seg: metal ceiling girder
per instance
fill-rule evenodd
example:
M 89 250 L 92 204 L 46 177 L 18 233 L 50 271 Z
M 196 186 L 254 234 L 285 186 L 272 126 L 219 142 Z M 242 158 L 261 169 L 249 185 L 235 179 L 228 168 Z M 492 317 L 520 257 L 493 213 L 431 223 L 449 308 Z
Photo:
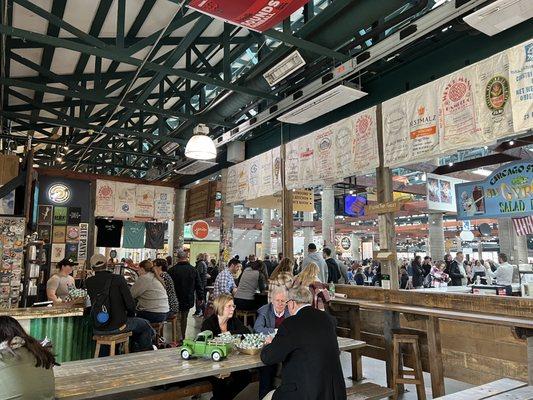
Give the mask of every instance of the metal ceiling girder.
M 270 29 L 262 33 L 265 34 L 264 35 L 291 45 L 298 48 L 304 49 L 322 56 L 328 57 L 334 59 L 338 61 L 345 62 L 351 58 L 349 56 L 337 51 L 328 48 L 312 42 L 305 40 L 293 35 L 275 30 L 276 29 Z
M 64 48 L 125 63 L 139 67 L 142 63 L 142 60 L 110 51 L 81 44 L 76 44 L 66 41 L 61 38 L 53 37 L 24 30 L 3 25 L 0 25 L 0 33 L 4 34 L 28 39 L 48 44 L 51 46 Z M 246 94 L 253 96 L 273 100 L 277 98 L 269 94 L 258 91 L 226 82 L 220 79 L 200 75 L 184 70 L 147 62 L 144 67 L 151 70 L 168 75 L 181 77 L 193 81 L 204 83 L 223 88 L 228 90 Z
M 217 147 L 238 139 L 251 130 L 258 127 L 264 123 L 285 113 L 297 106 L 304 103 L 326 90 L 349 78 L 378 60 L 398 51 L 398 49 L 426 35 L 438 27 L 472 10 L 485 2 L 485 0 L 472 0 L 457 7 L 454 2 L 447 2 L 418 19 L 412 25 L 416 25 L 416 31 L 404 38 L 400 38 L 401 31 L 396 32 L 365 51 L 369 55 L 363 61 L 357 62 L 360 54 L 330 71 L 334 77 L 323 84 L 321 77 L 301 89 L 302 95 L 296 99 L 292 96 L 287 97 L 254 117 L 253 122 L 247 121 L 216 139 L 215 142 Z

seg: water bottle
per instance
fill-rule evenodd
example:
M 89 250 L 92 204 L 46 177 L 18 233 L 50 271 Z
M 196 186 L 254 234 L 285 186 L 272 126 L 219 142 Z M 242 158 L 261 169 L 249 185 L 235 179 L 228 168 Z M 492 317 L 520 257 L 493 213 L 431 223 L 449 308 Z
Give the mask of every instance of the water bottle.
M 332 298 L 335 297 L 335 284 L 331 282 L 329 285 L 329 289 L 330 295 Z

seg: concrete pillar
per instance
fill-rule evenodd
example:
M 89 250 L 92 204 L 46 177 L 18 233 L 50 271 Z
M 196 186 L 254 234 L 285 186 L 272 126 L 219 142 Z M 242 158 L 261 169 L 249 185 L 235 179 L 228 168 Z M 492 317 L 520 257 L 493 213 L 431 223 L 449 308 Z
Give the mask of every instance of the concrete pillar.
M 185 217 L 186 195 L 186 189 L 175 189 L 175 200 L 174 219 L 173 240 L 173 258 L 175 262 L 176 250 L 183 249 L 184 243 L 184 231 Z
M 359 237 L 354 233 L 352 233 L 351 236 L 351 243 L 352 247 L 351 248 L 352 258 L 357 261 L 358 261 L 362 260 L 361 253 L 361 242 Z
M 518 236 L 515 230 L 511 218 L 500 218 L 498 221 L 500 252 L 507 254 L 509 258 L 509 263 L 516 265 L 523 263 L 527 263 L 528 257 L 527 240 L 527 236 Z
M 323 187 L 321 199 L 322 203 L 322 234 L 324 246 L 334 249 L 335 245 L 334 239 L 335 233 L 335 221 L 334 198 L 334 190 L 332 186 Z
M 443 260 L 445 253 L 445 240 L 443 224 L 443 213 L 429 213 L 428 216 L 429 247 L 429 253 L 430 257 L 434 260 Z
M 262 222 L 263 220 L 262 229 L 262 253 L 259 257 L 263 260 L 265 259 L 265 255 L 270 255 L 271 251 L 271 226 L 272 216 L 271 209 L 262 209 Z
M 232 203 L 226 203 L 226 191 L 227 169 L 223 169 L 221 175 L 221 183 L 222 181 L 221 190 L 222 204 L 220 224 L 219 270 L 223 268 L 232 256 L 233 235 L 234 215 L 234 207 Z
M 304 256 L 306 256 L 308 252 L 308 245 L 313 242 L 314 231 L 314 227 L 312 226 L 305 226 L 303 227 L 304 239 Z M 304 211 L 303 216 L 304 225 L 307 223 L 312 224 L 313 222 L 313 213 L 311 212 L 305 212 Z

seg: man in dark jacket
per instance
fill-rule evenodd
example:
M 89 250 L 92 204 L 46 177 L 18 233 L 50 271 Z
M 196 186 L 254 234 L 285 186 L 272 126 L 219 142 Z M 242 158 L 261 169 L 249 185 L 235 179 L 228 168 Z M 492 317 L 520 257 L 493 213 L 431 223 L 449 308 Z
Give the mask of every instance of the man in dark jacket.
M 450 286 L 466 286 L 466 275 L 463 264 L 464 258 L 463 252 L 459 251 L 456 255 L 455 259 L 451 262 L 449 275 L 451 279 Z
M 275 264 L 271 261 L 270 256 L 269 254 L 265 255 L 265 258 L 263 262 L 266 268 L 268 276 L 269 278 L 272 273 L 275 267 Z
M 179 317 L 182 339 L 184 339 L 189 311 L 194 305 L 195 301 L 195 292 L 199 299 L 203 297 L 201 286 L 200 279 L 196 269 L 190 264 L 186 253 L 182 250 L 178 250 L 177 255 L 178 260 L 175 266 L 174 266 L 167 271 L 174 283 L 176 293 L 179 305 Z
M 261 360 L 267 365 L 282 363 L 281 384 L 278 388 L 265 396 L 264 400 L 346 400 L 346 390 L 340 360 L 335 324 L 332 318 L 324 312 L 311 307 L 312 295 L 308 288 L 301 287 L 290 289 L 287 305 L 291 317 L 284 320 L 273 340 L 261 350 Z
M 323 249 L 323 256 L 327 265 L 328 277 L 327 283 L 331 283 L 338 284 L 341 277 L 339 267 L 335 259 L 331 257 L 332 252 L 331 249 L 327 247 Z
M 90 264 L 96 274 L 86 280 L 86 288 L 92 304 L 96 304 L 99 296 L 106 295 L 103 292 L 109 284 L 109 309 L 107 310 L 109 314 L 109 321 L 106 325 L 94 330 L 94 333 L 100 335 L 115 334 L 130 331 L 132 332 L 132 351 L 152 350 L 152 340 L 154 332 L 147 320 L 141 318 L 135 317 L 135 303 L 126 282 L 125 278 L 121 275 L 117 275 L 107 270 L 107 262 L 105 256 L 97 254 L 91 257 Z
M 197 255 L 196 267 L 195 265 L 199 278 L 201 287 L 201 291 L 204 297 L 198 297 L 196 300 L 196 309 L 193 315 L 201 317 L 203 314 L 205 306 L 205 293 L 207 282 L 207 269 L 208 255 L 205 253 L 201 253 Z

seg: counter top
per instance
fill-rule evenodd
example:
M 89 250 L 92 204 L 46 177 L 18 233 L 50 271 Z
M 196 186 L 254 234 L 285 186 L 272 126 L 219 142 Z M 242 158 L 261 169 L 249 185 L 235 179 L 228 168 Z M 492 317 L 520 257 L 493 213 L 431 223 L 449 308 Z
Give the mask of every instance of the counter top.
M 0 316 L 10 316 L 16 319 L 20 320 L 62 317 L 83 316 L 83 307 L 62 307 L 45 307 L 23 308 L 0 309 Z

